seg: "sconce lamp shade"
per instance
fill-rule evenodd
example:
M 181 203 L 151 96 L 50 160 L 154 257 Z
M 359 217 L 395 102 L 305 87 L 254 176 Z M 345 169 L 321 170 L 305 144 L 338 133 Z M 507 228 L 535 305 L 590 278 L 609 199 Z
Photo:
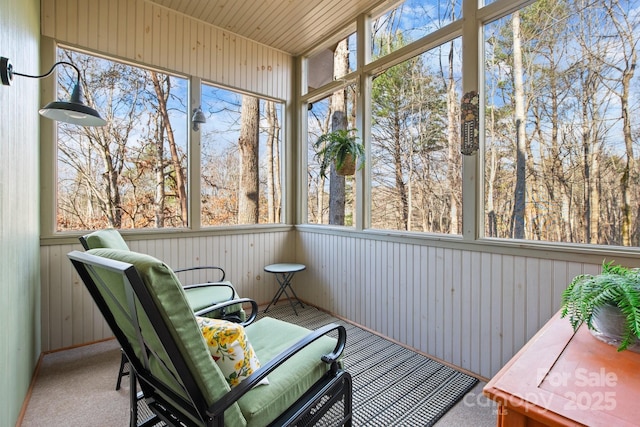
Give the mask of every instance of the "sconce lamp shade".
M 201 124 L 207 123 L 206 122 L 206 117 L 203 112 L 201 108 L 202 107 L 198 107 L 193 110 L 192 122 L 193 128 L 194 131 L 198 131 Z
M 58 65 L 67 65 L 74 68 L 78 77 L 69 101 L 56 101 L 50 103 L 38 111 L 41 115 L 52 120 L 84 126 L 102 126 L 107 123 L 99 114 L 96 110 L 84 104 L 82 91 L 80 83 L 80 71 L 75 65 L 68 62 L 56 62 L 47 73 L 39 76 L 34 76 L 15 72 L 11 63 L 8 58 L 0 57 L 0 82 L 4 85 L 10 85 L 14 75 L 32 78 L 39 79 L 49 76 Z
M 50 119 L 62 122 L 85 126 L 103 126 L 107 123 L 99 114 L 96 110 L 86 105 L 82 101 L 82 91 L 80 85 L 76 84 L 73 90 L 70 100 L 66 102 L 58 101 L 50 102 L 38 111 L 43 116 Z

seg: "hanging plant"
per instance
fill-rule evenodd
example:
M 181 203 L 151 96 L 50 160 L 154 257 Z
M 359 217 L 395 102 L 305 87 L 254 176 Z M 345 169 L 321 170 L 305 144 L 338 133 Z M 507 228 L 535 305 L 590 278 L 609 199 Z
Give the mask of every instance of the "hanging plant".
M 320 175 L 326 178 L 326 174 L 332 163 L 334 164 L 338 175 L 354 175 L 356 168 L 359 170 L 364 166 L 364 160 L 365 156 L 364 147 L 358 140 L 356 133 L 356 129 L 341 129 L 321 135 L 314 145 L 316 152 L 315 158 L 320 161 Z

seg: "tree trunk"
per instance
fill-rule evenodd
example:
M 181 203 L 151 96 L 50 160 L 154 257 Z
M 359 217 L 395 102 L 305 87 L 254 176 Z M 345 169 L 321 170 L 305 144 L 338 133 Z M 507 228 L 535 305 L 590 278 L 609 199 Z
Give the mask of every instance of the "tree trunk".
M 458 193 L 460 186 L 460 180 L 461 170 L 459 149 L 460 145 L 460 134 L 458 101 L 456 95 L 455 81 L 453 72 L 454 68 L 453 60 L 454 58 L 454 45 L 451 41 L 448 61 L 449 71 L 447 86 L 447 113 L 448 127 L 447 131 L 448 145 L 448 162 L 447 173 L 449 185 L 449 198 L 450 220 L 449 234 L 459 234 L 461 230 L 459 219 L 459 214 L 460 210 Z
M 496 152 L 497 148 L 495 144 L 496 138 L 496 113 L 495 115 L 496 105 L 487 106 L 488 118 L 486 122 L 486 133 L 492 143 L 489 147 L 488 143 L 485 150 L 488 150 L 489 158 L 487 159 L 485 154 L 485 161 L 487 170 L 486 175 L 487 184 L 486 197 L 486 209 L 487 221 L 485 233 L 485 237 L 498 237 L 497 224 L 497 217 L 494 200 L 494 196 L 497 171 L 497 156 Z M 495 97 L 496 89 L 496 85 L 492 85 L 487 88 L 488 94 L 487 99 L 492 101 Z M 496 61 L 493 48 L 487 51 L 491 53 L 489 68 L 495 66 Z
M 622 49 L 624 66 L 621 71 L 621 81 L 622 87 L 619 94 L 621 110 L 623 134 L 625 146 L 626 161 L 624 167 L 622 177 L 620 181 L 622 197 L 622 224 L 621 234 L 623 246 L 632 246 L 632 213 L 631 188 L 635 172 L 635 162 L 633 144 L 634 144 L 631 126 L 632 122 L 629 99 L 631 95 L 631 81 L 634 76 L 637 63 L 636 34 L 628 20 L 626 13 L 620 13 L 624 20 L 620 23 L 613 8 L 622 10 L 620 3 L 616 1 L 607 6 L 607 11 L 622 41 L 626 46 Z
M 159 117 L 156 121 L 158 123 L 154 142 L 155 148 L 154 169 L 156 182 L 155 201 L 154 205 L 156 228 L 163 228 L 164 226 L 165 217 L 164 210 L 166 197 L 165 196 L 164 156 L 163 131 L 162 121 Z
M 268 134 L 266 146 L 267 172 L 267 189 L 268 223 L 276 223 L 280 222 L 280 179 L 279 156 L 279 137 L 280 128 L 276 112 L 275 105 L 272 101 L 265 101 L 265 110 L 268 127 Z
M 115 228 L 120 228 L 122 225 L 122 216 L 121 205 L 122 201 L 118 183 L 119 174 L 113 166 L 112 157 L 108 152 L 102 151 L 102 156 L 106 171 L 105 175 L 106 183 L 105 194 L 107 195 L 106 202 L 106 211 L 108 218 L 109 226 Z
M 188 225 L 188 205 L 185 174 L 178 153 L 177 146 L 173 130 L 168 113 L 167 103 L 170 94 L 169 75 L 165 76 L 164 82 L 160 82 L 156 72 L 150 72 L 155 92 L 157 96 L 159 111 L 161 115 L 163 123 L 163 128 L 166 132 L 171 156 L 171 162 L 175 175 L 177 196 L 180 202 L 180 218 L 184 226 Z M 164 139 L 163 133 L 159 136 Z
M 329 184 L 330 188 L 329 201 L 329 224 L 340 225 L 344 225 L 345 215 L 345 177 L 337 174 L 333 163 L 330 170 L 330 180 Z M 332 113 L 331 124 L 332 131 L 347 128 L 346 94 L 346 90 L 341 90 L 334 93 L 331 97 L 331 105 L 330 109 Z M 348 72 L 348 45 L 346 39 L 338 43 L 334 55 L 334 76 L 345 76 Z
M 238 203 L 238 224 L 257 224 L 259 219 L 259 175 L 258 170 L 259 150 L 259 99 L 244 94 L 242 101 L 241 123 L 239 140 L 240 162 L 239 198 Z
M 403 153 L 401 141 L 399 117 L 396 114 L 393 132 L 393 149 L 392 153 L 394 166 L 394 173 L 395 185 L 398 197 L 397 203 L 399 208 L 397 212 L 398 214 L 399 229 L 404 230 L 408 230 L 408 200 L 407 189 L 404 180 L 403 174 L 402 153 Z
M 512 238 L 519 239 L 525 239 L 525 223 L 524 221 L 526 201 L 526 154 L 525 109 L 522 54 L 520 30 L 520 16 L 519 11 L 515 11 L 512 18 L 513 34 L 513 65 L 514 93 L 515 111 L 516 145 L 517 158 L 516 159 L 516 181 L 514 195 L 514 205 L 512 217 Z
M 591 117 L 589 116 L 589 112 L 592 108 L 591 104 L 594 96 L 595 96 L 593 77 L 591 69 L 586 69 L 586 75 L 583 79 L 582 114 L 582 142 L 583 164 L 583 171 L 585 184 L 584 209 L 585 233 L 585 239 L 586 243 L 590 243 L 597 242 L 597 219 L 600 212 L 595 212 L 592 203 L 595 195 L 594 176 L 591 169 L 593 156 L 591 148 L 595 141 L 592 129 Z
M 329 188 L 329 224 L 336 225 L 344 225 L 345 215 L 345 177 L 337 173 L 335 166 L 332 162 L 330 169 Z M 342 110 L 334 110 L 332 116 L 332 131 L 347 128 L 346 113 Z M 339 104 L 341 96 L 332 95 L 332 105 L 333 100 L 337 98 Z M 338 108 L 346 108 L 344 106 Z

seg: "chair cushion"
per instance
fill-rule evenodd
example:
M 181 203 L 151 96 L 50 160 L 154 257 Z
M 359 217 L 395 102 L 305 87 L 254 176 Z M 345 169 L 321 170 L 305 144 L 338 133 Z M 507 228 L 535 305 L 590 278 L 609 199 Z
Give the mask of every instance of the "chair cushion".
M 238 294 L 234 289 L 227 286 L 217 286 L 213 283 L 202 286 L 184 288 L 186 299 L 194 312 L 209 307 L 218 303 L 225 302 L 232 299 L 239 298 Z M 241 321 L 246 321 L 246 314 L 241 304 L 234 304 L 225 308 L 225 313 L 237 315 Z M 222 310 L 215 310 L 203 315 L 203 317 L 222 318 Z M 232 286 L 230 281 L 218 282 Z
M 211 357 L 194 315 L 186 300 L 181 284 L 171 269 L 160 261 L 150 256 L 126 250 L 108 249 L 92 249 L 88 253 L 134 265 L 160 310 L 160 314 L 167 324 L 169 330 L 194 377 L 208 405 L 210 405 L 228 392 L 230 388 L 220 370 Z M 153 329 L 150 321 L 141 308 L 137 310 L 140 316 L 140 328 L 147 344 L 153 352 L 149 359 L 150 368 L 154 375 L 166 382 L 177 393 L 185 396 L 182 386 L 175 380 L 176 372 Z M 245 426 L 246 422 L 237 405 L 233 404 L 225 413 L 225 426 Z M 123 308 L 128 306 L 122 282 L 108 279 L 106 271 L 102 276 L 107 284 L 118 283 L 117 289 L 110 289 Z M 130 325 L 122 327 L 140 358 L 140 348 L 137 344 L 136 334 L 133 327 Z M 118 323 L 128 321 L 119 316 Z M 112 307 L 114 313 L 120 309 Z M 171 371 L 167 372 L 165 366 Z
M 224 320 L 196 316 L 196 320 L 201 330 L 211 354 L 232 389 L 261 366 L 259 361 L 242 325 Z M 268 380 L 264 379 L 259 384 L 268 384 Z
M 210 286 L 204 287 L 192 287 L 185 290 L 187 300 L 193 311 L 197 311 L 218 303 L 227 301 L 238 296 L 234 288 L 232 296 L 230 290 L 227 286 L 220 287 Z M 83 237 L 89 249 L 107 248 L 114 249 L 128 250 L 130 249 L 120 233 L 117 229 L 107 229 L 97 230 Z M 227 307 L 224 312 L 236 314 L 242 322 L 246 320 L 246 314 L 240 304 Z M 206 317 L 220 318 L 223 313 L 219 310 L 206 313 Z M 232 286 L 231 281 L 220 282 Z
M 118 249 L 125 250 L 129 250 L 129 248 L 119 232 L 115 229 L 104 229 L 95 231 L 85 236 L 85 239 L 89 249 L 104 248 Z
M 250 391 L 238 401 L 248 426 L 254 427 L 267 425 L 297 400 L 307 390 L 327 372 L 329 366 L 320 360 L 321 356 L 332 352 L 336 344 L 336 339 L 324 336 L 308 346 L 287 361 L 281 366 L 269 374 L 269 385 L 265 387 L 257 387 Z M 292 345 L 310 332 L 308 329 L 276 319 L 266 317 L 245 327 L 247 335 L 252 344 L 259 359 L 264 363 Z

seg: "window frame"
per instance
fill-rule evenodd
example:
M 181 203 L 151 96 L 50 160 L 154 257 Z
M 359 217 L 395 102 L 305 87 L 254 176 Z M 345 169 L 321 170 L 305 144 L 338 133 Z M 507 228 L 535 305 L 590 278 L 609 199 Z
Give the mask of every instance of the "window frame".
M 483 238 L 484 187 L 478 178 L 485 174 L 480 161 L 484 155 L 482 142 L 477 155 L 463 156 L 462 176 L 463 182 L 463 225 L 462 236 L 434 235 L 366 229 L 368 213 L 364 207 L 369 204 L 366 185 L 367 168 L 356 173 L 362 174 L 357 181 L 358 205 L 355 212 L 357 229 L 351 230 L 324 225 L 306 223 L 306 173 L 301 173 L 296 177 L 293 172 L 306 170 L 306 150 L 299 147 L 298 141 L 306 141 L 306 124 L 302 117 L 306 117 L 306 104 L 320 98 L 339 87 L 340 82 L 332 81 L 326 86 L 303 95 L 305 63 L 303 55 L 292 59 L 295 71 L 291 76 L 289 96 L 285 102 L 284 151 L 289 154 L 282 162 L 283 184 L 282 205 L 283 223 L 276 225 L 259 225 L 199 229 L 200 218 L 194 218 L 192 214 L 199 213 L 190 199 L 190 228 L 183 230 L 128 230 L 124 232 L 133 239 L 161 238 L 212 235 L 250 234 L 262 231 L 284 231 L 296 229 L 324 234 L 338 234 L 375 240 L 475 251 L 488 254 L 509 254 L 580 262 L 588 260 L 598 263 L 604 258 L 637 261 L 640 249 L 634 248 Z M 409 45 L 391 55 L 373 62 L 367 61 L 368 43 L 367 21 L 371 17 L 363 15 L 357 17 L 358 69 L 344 78 L 359 80 L 361 89 L 359 101 L 367 101 L 361 94 L 367 92 L 371 81 L 366 77 L 377 69 L 400 61 L 421 45 L 436 44 L 438 37 L 446 40 L 448 31 L 458 31 L 463 36 L 463 92 L 479 89 L 482 98 L 482 88 L 478 82 L 483 81 L 481 33 L 484 24 L 532 4 L 536 0 L 497 0 L 483 7 L 479 5 L 480 0 L 463 0 L 463 23 L 456 22 Z M 65 243 L 76 244 L 79 232 L 55 233 L 55 183 L 52 179 L 57 159 L 55 155 L 55 122 L 40 117 L 41 142 L 40 161 L 40 222 L 41 244 L 48 245 Z M 40 59 L 42 64 L 55 63 L 56 40 L 43 36 L 40 40 Z M 368 107 L 362 102 L 358 102 L 357 122 L 363 137 L 368 131 L 369 118 L 363 112 Z M 40 80 L 42 99 L 52 99 L 56 92 L 54 79 Z M 192 179 L 193 167 L 189 162 L 190 194 L 199 194 L 199 180 Z M 331 41 L 353 31 L 352 24 L 349 29 L 335 34 Z M 199 87 L 199 79 L 192 76 L 191 88 Z M 190 151 L 197 147 L 193 137 L 190 141 Z
M 356 90 L 356 124 L 359 139 L 364 142 L 366 159 L 371 158 L 371 87 L 374 76 L 392 67 L 450 41 L 463 36 L 463 25 L 465 20 L 459 19 L 385 56 L 372 61 L 370 44 L 372 16 L 360 15 L 357 21 L 356 37 L 357 41 L 357 69 L 341 78 L 306 93 L 307 58 L 316 51 L 339 41 L 344 31 L 337 37 L 299 58 L 300 84 L 297 88 L 299 97 L 299 111 L 304 112 L 299 117 L 299 140 L 306 144 L 308 131 L 306 120 L 307 105 L 324 98 L 354 82 L 360 83 L 360 90 Z M 377 230 L 371 228 L 371 171 L 370 162 L 365 162 L 365 167 L 361 170 L 356 171 L 356 205 L 354 209 L 355 227 L 347 227 L 356 231 L 375 234 L 381 233 L 414 238 L 431 236 L 460 240 L 463 236 L 392 230 Z M 306 191 L 308 183 L 307 174 L 305 173 L 298 194 L 298 224 L 313 227 L 327 227 L 342 230 L 346 227 L 322 224 L 308 224 L 307 196 Z M 300 171 L 306 171 L 308 163 L 305 146 L 301 148 Z M 465 195 L 463 175 L 463 201 Z M 465 74 L 463 74 L 463 87 L 465 83 Z M 464 222 L 464 203 L 463 205 L 463 224 Z M 465 49 L 463 44 L 463 59 Z
M 482 160 L 484 156 L 484 121 L 480 120 L 480 147 L 477 153 L 462 158 L 462 235 L 429 234 L 431 233 L 371 229 L 370 197 L 371 170 L 368 161 L 363 171 L 357 171 L 356 226 L 354 230 L 344 227 L 307 223 L 306 173 L 298 192 L 297 219 L 299 229 L 325 233 L 339 233 L 377 240 L 422 244 L 429 243 L 451 248 L 468 249 L 494 253 L 533 255 L 571 260 L 577 259 L 576 254 L 592 256 L 596 259 L 636 257 L 640 254 L 640 248 L 630 247 L 493 238 L 484 237 L 484 169 Z M 370 159 L 370 93 L 372 76 L 389 67 L 458 37 L 462 37 L 462 51 L 463 65 L 461 94 L 476 90 L 484 100 L 483 37 L 484 25 L 533 4 L 537 0 L 496 0 L 482 7 L 480 0 L 463 0 L 462 8 L 464 17 L 384 57 L 371 61 L 369 57 L 370 16 L 359 16 L 357 22 L 358 68 L 342 79 L 305 93 L 306 56 L 314 52 L 310 52 L 298 58 L 299 84 L 297 88 L 299 120 L 298 140 L 306 142 L 307 135 L 306 118 L 307 104 L 327 96 L 346 85 L 345 81 L 359 81 L 356 123 L 360 137 L 365 145 L 366 156 Z M 304 148 L 299 160 L 300 170 L 305 171 L 307 166 L 306 152 Z M 335 44 L 345 32 L 344 31 L 329 40 Z M 480 117 L 484 116 L 484 102 L 480 103 Z
M 292 228 L 290 211 L 286 208 L 290 191 L 285 177 L 291 175 L 289 148 L 291 144 L 290 132 L 287 127 L 287 101 L 260 94 L 254 94 L 236 88 L 232 88 L 191 75 L 136 62 L 58 42 L 43 36 L 40 50 L 42 63 L 52 63 L 56 61 L 58 49 L 68 49 L 89 55 L 120 62 L 133 66 L 171 74 L 187 80 L 188 127 L 186 148 L 188 157 L 187 161 L 188 199 L 188 226 L 181 228 L 173 228 L 121 229 L 122 233 L 128 236 L 140 236 L 146 239 L 152 236 L 167 237 L 216 233 L 220 235 L 253 233 L 257 228 L 265 231 L 288 230 Z M 200 132 L 193 130 L 190 119 L 193 109 L 201 105 L 201 84 L 208 84 L 241 94 L 250 94 L 265 100 L 271 100 L 282 105 L 280 176 L 282 184 L 281 207 L 281 223 L 266 224 L 201 226 L 200 179 L 201 163 Z M 62 242 L 77 243 L 77 237 L 91 230 L 77 230 L 57 231 L 56 219 L 57 213 L 57 122 L 40 117 L 41 136 L 40 141 L 41 152 L 40 161 L 40 231 L 41 243 L 58 244 Z M 55 98 L 57 91 L 57 78 L 41 80 L 41 95 L 43 99 Z
M 214 87 L 223 90 L 229 91 L 241 95 L 245 94 L 259 98 L 260 101 L 270 101 L 280 105 L 280 153 L 280 162 L 281 204 L 280 208 L 281 214 L 281 222 L 269 224 L 263 223 L 255 224 L 210 226 L 202 225 L 201 212 L 202 212 L 201 199 L 199 196 L 195 201 L 198 205 L 198 212 L 192 214 L 197 215 L 198 223 L 193 225 L 190 229 L 205 230 L 222 230 L 230 228 L 243 227 L 267 227 L 284 225 L 288 217 L 286 209 L 286 195 L 288 184 L 285 180 L 286 172 L 285 166 L 288 156 L 286 148 L 287 144 L 287 114 L 286 116 L 287 105 L 286 101 L 264 95 L 256 94 L 234 88 L 230 88 L 212 81 L 192 76 L 190 80 L 191 90 L 191 99 L 199 101 L 191 104 L 201 107 L 202 93 L 202 86 Z M 201 131 L 195 132 L 191 129 L 191 136 L 190 140 L 194 143 L 189 147 L 194 154 L 197 150 L 198 164 L 195 163 L 195 158 L 189 155 L 190 173 L 191 184 L 197 181 L 198 189 L 198 194 L 201 195 L 201 167 L 202 163 L 201 140 Z M 189 211 L 193 212 L 192 207 Z M 197 88 L 193 87 L 197 84 Z M 193 177 L 191 174 L 193 169 Z

